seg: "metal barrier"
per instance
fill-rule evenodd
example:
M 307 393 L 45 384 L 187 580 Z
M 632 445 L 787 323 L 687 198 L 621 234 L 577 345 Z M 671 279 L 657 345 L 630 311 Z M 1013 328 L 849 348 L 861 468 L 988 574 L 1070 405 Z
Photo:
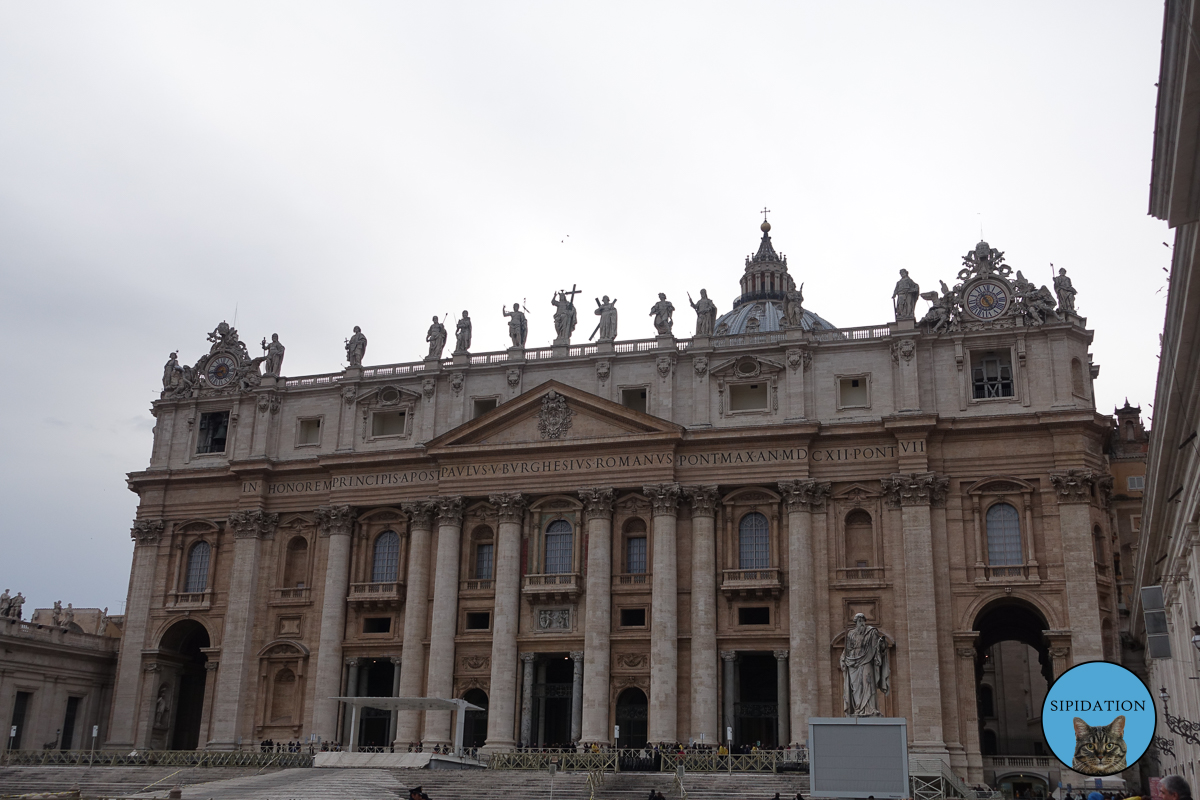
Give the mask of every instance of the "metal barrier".
M 598 752 L 573 752 L 569 751 L 547 752 L 519 751 L 491 753 L 488 769 L 525 770 L 547 770 L 552 762 L 561 771 L 619 771 L 617 760 L 619 751 L 610 750 Z
M 974 793 L 942 760 L 914 759 L 910 757 L 909 766 L 911 797 L 915 800 L 941 800 L 945 798 L 974 798 Z
M 235 767 L 312 767 L 314 757 L 305 753 L 286 753 L 238 751 L 160 751 L 153 750 L 110 751 L 11 750 L 0 753 L 0 766 L 131 766 Z
M 767 750 L 745 754 L 721 755 L 713 751 L 690 751 L 682 753 L 660 752 L 641 749 L 613 749 L 596 752 L 562 750 L 554 751 L 515 751 L 490 753 L 489 769 L 519 770 L 547 770 L 552 762 L 561 771 L 606 771 L 610 772 L 639 771 L 676 772 L 681 765 L 686 772 L 775 772 L 792 770 L 800 772 L 808 772 L 807 750 L 778 751 Z

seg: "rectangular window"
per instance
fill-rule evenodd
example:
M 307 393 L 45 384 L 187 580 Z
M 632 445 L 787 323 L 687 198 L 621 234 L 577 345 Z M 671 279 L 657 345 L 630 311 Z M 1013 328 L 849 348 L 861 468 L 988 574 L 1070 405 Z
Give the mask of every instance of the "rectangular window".
M 768 384 L 764 382 L 749 384 L 730 385 L 730 411 L 765 411 L 768 407 Z
M 621 389 L 621 405 L 625 406 L 639 412 L 646 413 L 647 409 L 647 389 L 644 387 L 635 387 Z
M 228 429 L 229 411 L 201 413 L 197 450 L 198 454 L 219 453 L 225 452 Z
M 1010 353 L 1006 350 L 971 353 L 973 399 L 985 399 L 1013 397 L 1015 395 Z
M 405 434 L 406 426 L 406 411 L 378 411 L 372 414 L 372 435 L 377 437 L 384 436 L 400 436 Z
M 298 445 L 318 445 L 320 442 L 321 419 L 307 419 L 299 421 L 298 440 Z
M 626 540 L 626 572 L 633 574 L 644 574 L 647 570 L 647 537 L 641 537 L 631 537 Z
M 557 574 L 570 573 L 572 565 L 572 533 L 548 533 L 545 538 L 546 552 L 545 565 L 545 572 L 549 574 Z
M 1134 534 L 1140 532 L 1141 526 L 1141 515 L 1133 515 L 1130 518 L 1130 522 L 1131 530 Z
M 32 693 L 19 691 L 16 694 L 13 712 L 11 720 L 11 726 L 16 728 L 16 734 L 11 741 L 11 749 L 17 750 L 21 749 L 22 740 L 25 730 L 25 720 L 29 703 Z
M 476 549 L 476 559 L 475 578 L 481 580 L 491 580 L 493 577 L 493 563 L 494 545 L 490 543 L 478 545 Z
M 391 632 L 391 617 L 369 617 L 363 619 L 363 634 L 385 634 Z
M 60 744 L 60 749 L 64 751 L 72 750 L 74 735 L 74 729 L 81 699 L 80 697 L 73 696 L 68 698 L 65 717 L 62 728 Z
M 466 612 L 465 626 L 467 630 L 488 630 L 490 626 L 490 612 Z
M 646 608 L 622 608 L 620 611 L 620 627 L 646 627 Z
M 1126 481 L 1127 485 L 1127 490 L 1132 491 L 1144 491 L 1145 479 L 1144 475 L 1138 475 L 1136 476 L 1128 476 Z
M 869 375 L 842 377 L 838 378 L 838 409 L 853 408 L 870 408 L 869 381 Z
M 473 408 L 472 419 L 477 418 L 495 409 L 498 404 L 497 398 L 478 398 L 473 401 Z
M 738 625 L 770 625 L 770 611 L 769 607 L 740 607 L 738 610 Z

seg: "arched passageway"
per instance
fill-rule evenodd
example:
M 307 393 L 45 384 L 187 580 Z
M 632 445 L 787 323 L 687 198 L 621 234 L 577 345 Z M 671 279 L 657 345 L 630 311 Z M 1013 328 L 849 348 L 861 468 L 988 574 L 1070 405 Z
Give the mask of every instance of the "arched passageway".
M 1053 677 L 1053 666 L 1044 632 L 1049 628 L 1044 616 L 1033 606 L 1018 600 L 1005 599 L 988 605 L 978 614 L 974 628 L 980 632 L 976 643 L 975 682 L 981 751 L 983 755 L 1016 756 L 1045 755 L 1049 753 L 1038 722 L 1041 706 Z
M 188 619 L 179 621 L 166 630 L 159 643 L 159 661 L 172 669 L 164 670 L 155 697 L 148 700 L 155 705 L 153 725 L 157 737 L 165 730 L 165 746 L 175 750 L 194 750 L 202 746 L 201 729 L 205 699 L 206 664 L 207 658 L 203 651 L 210 646 L 210 637 L 204 626 L 197 621 Z
M 472 704 L 480 707 L 483 711 L 475 711 L 469 710 L 465 712 L 463 743 L 463 747 L 480 747 L 484 745 L 487 736 L 488 704 L 488 696 L 482 689 L 474 688 L 464 693 L 463 699 Z
M 619 728 L 619 735 L 616 746 L 623 748 L 642 748 L 647 744 L 648 700 L 646 694 L 639 688 L 631 687 L 622 691 L 617 700 L 616 711 L 616 723 Z

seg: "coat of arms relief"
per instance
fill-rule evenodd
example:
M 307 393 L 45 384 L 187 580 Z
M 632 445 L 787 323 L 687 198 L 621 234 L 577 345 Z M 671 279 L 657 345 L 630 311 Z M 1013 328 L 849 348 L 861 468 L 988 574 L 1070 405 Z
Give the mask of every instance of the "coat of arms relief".
M 551 390 L 543 399 L 542 406 L 538 416 L 538 429 L 542 437 L 553 439 L 563 438 L 566 432 L 572 426 L 572 418 L 576 412 L 567 407 L 567 398 Z

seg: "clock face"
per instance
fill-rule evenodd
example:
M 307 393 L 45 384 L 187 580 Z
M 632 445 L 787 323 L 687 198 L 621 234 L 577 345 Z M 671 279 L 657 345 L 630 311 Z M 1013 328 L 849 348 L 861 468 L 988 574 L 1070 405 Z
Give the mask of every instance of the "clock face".
M 233 378 L 235 374 L 237 364 L 233 359 L 227 356 L 218 356 L 211 361 L 208 366 L 206 372 L 206 377 L 209 383 L 215 387 L 222 387 L 228 384 Z
M 1008 289 L 997 281 L 985 280 L 974 285 L 967 293 L 965 300 L 966 309 L 977 318 L 987 320 L 996 318 L 1007 310 L 1009 303 Z

